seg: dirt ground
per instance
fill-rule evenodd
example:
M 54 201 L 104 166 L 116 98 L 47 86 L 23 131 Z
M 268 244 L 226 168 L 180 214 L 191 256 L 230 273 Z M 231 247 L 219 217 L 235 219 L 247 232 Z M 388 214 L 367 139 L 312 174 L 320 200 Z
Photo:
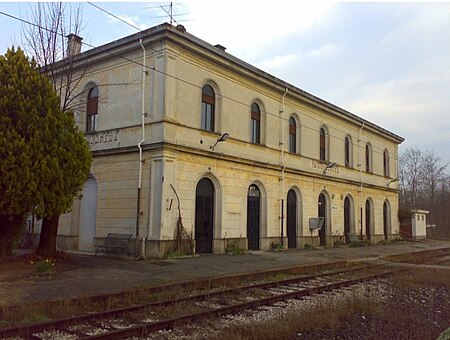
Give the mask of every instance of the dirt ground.
M 45 261 L 45 259 L 32 255 L 25 255 L 11 258 L 5 261 L 0 263 L 0 305 L 12 305 L 24 300 L 22 299 L 24 291 L 20 288 L 37 281 L 45 281 L 52 280 L 65 271 L 70 270 L 72 266 L 65 256 L 51 260 L 52 265 L 43 268 L 43 272 L 40 271 L 38 267 L 41 262 Z

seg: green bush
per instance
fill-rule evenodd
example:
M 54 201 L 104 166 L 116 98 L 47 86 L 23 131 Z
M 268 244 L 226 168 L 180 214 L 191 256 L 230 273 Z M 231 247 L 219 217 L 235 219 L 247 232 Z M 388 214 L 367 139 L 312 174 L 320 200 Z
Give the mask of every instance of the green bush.
M 38 263 L 31 263 L 34 264 L 34 271 L 37 275 L 41 275 L 50 274 L 53 272 L 54 268 L 54 263 L 53 261 L 49 259 L 45 259 L 45 260 L 37 262 Z
M 271 249 L 275 251 L 283 250 L 284 248 L 282 244 L 277 242 L 278 243 L 272 242 L 271 245 Z
M 229 253 L 233 255 L 242 255 L 245 253 L 245 249 L 239 246 L 238 242 L 234 241 L 230 242 L 228 242 L 226 247 L 225 249 L 225 253 Z

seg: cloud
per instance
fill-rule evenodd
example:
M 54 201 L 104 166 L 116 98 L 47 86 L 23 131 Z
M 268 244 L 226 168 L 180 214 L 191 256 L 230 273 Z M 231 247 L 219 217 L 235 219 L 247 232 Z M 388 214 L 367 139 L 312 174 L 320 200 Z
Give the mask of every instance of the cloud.
M 434 150 L 446 162 L 450 162 L 450 114 L 449 110 L 450 106 L 450 71 L 440 74 L 416 75 L 410 78 L 406 77 L 402 79 L 383 83 L 366 84 L 363 89 L 362 94 L 359 98 L 349 105 L 349 110 L 404 137 L 405 141 L 401 149 L 412 147 L 424 150 Z
M 319 58 L 328 57 L 335 53 L 337 49 L 337 47 L 333 44 L 327 44 L 325 45 L 319 47 L 319 48 L 312 50 L 307 53 L 308 56 L 314 58 Z
M 413 78 L 405 78 L 398 80 L 379 83 L 368 84 L 363 87 L 362 93 L 354 102 L 349 105 L 350 110 L 366 116 L 371 120 L 385 126 L 391 126 L 406 132 L 420 133 L 431 131 L 435 128 L 440 128 L 442 122 L 440 118 L 444 115 L 450 106 L 450 100 L 445 93 L 448 89 L 448 84 L 450 84 L 450 71 L 446 74 L 436 75 L 419 75 Z
M 266 71 L 332 103 L 406 138 L 402 148 L 414 146 L 423 149 L 434 149 L 446 162 L 450 161 L 450 37 L 450 4 L 340 4 L 318 25 L 311 25 L 307 32 L 299 31 L 264 44 L 255 64 Z
M 450 122 L 448 109 L 450 105 L 450 34 L 450 5 L 446 4 L 340 3 L 308 2 L 291 1 L 280 3 L 269 3 L 250 1 L 235 1 L 219 2 L 199 0 L 188 0 L 175 4 L 174 14 L 189 13 L 185 21 L 180 21 L 190 33 L 210 43 L 226 46 L 229 53 L 321 98 L 352 112 L 406 138 L 403 147 L 422 145 L 428 149 L 435 149 L 444 160 L 450 161 Z M 142 8 L 133 12 L 131 7 L 125 11 L 111 5 L 115 13 L 128 13 L 119 17 L 136 27 L 146 28 L 141 19 Z M 118 38 L 135 31 L 124 24 L 115 24 L 119 20 L 108 18 L 113 25 L 107 32 L 109 36 L 116 34 Z
M 256 65 L 258 68 L 265 69 L 272 69 L 286 67 L 290 64 L 294 63 L 298 60 L 299 56 L 298 54 L 290 53 L 291 54 L 281 55 L 277 55 L 271 58 L 272 59 L 265 60 L 261 62 Z
M 335 4 L 322 1 L 313 2 L 285 1 L 281 3 L 268 3 L 252 1 L 223 1 L 219 2 L 213 1 L 195 1 L 191 0 L 184 3 L 193 21 L 186 24 L 188 31 L 201 38 L 213 44 L 219 43 L 229 48 L 232 52 L 251 56 L 264 51 L 264 47 L 276 39 L 296 31 L 307 30 L 323 19 Z
M 140 18 L 136 16 L 132 17 L 126 16 L 128 15 L 122 15 L 124 14 L 118 15 L 114 14 L 116 16 L 115 17 L 111 15 L 107 15 L 107 22 L 111 23 L 112 24 L 120 23 L 122 26 L 124 21 L 125 22 L 132 26 L 141 29 L 139 30 L 144 30 L 148 28 L 149 28 L 147 24 L 143 23 L 144 24 L 139 24 Z M 110 10 L 109 12 L 113 14 L 113 13 Z
M 298 52 L 288 53 L 281 55 L 276 55 L 272 56 L 268 59 L 256 63 L 256 67 L 266 70 L 270 73 L 276 75 L 285 73 L 290 75 L 282 78 L 288 80 L 292 74 L 296 74 L 295 69 L 300 69 L 299 65 L 303 65 L 320 64 L 324 59 L 331 58 L 339 51 L 333 44 L 327 44 L 305 52 Z M 298 85 L 294 83 L 293 85 Z

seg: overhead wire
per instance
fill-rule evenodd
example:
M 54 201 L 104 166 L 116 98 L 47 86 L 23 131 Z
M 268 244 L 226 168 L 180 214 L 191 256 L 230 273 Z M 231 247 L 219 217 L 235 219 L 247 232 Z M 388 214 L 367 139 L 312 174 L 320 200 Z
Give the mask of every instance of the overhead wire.
M 138 30 L 142 33 L 142 30 L 136 26 L 132 25 L 104 9 L 90 2 L 87 2 L 102 11 L 112 16 Z M 201 87 L 196 84 L 194 84 L 180 78 L 171 75 L 165 72 L 161 72 L 163 74 L 176 79 L 176 80 L 184 82 L 196 87 L 199 88 Z M 243 103 L 230 97 L 228 97 L 219 93 L 218 95 L 224 98 L 238 103 L 247 107 L 248 105 L 247 103 Z M 319 133 L 321 126 L 318 131 L 317 128 L 308 126 L 300 123 L 300 128 L 307 128 L 312 130 Z M 170 16 L 177 24 L 178 22 L 173 18 L 173 14 L 168 12 L 163 6 L 155 6 L 154 8 L 160 8 L 164 10 L 168 16 Z M 375 145 L 371 145 L 373 153 L 375 148 L 381 151 L 380 152 L 376 151 L 374 152 L 383 155 L 385 149 L 379 148 Z M 307 116 L 312 119 L 322 124 L 324 122 L 304 112 L 301 112 L 302 115 Z M 265 113 L 287 121 L 289 121 L 290 117 L 286 118 L 281 118 L 276 114 L 268 111 L 264 111 Z M 327 133 L 330 137 L 340 141 L 345 142 L 345 137 L 341 138 Z M 348 136 L 348 129 L 344 130 L 337 129 L 334 125 L 333 128 L 334 130 L 338 130 Z M 338 122 L 334 123 L 344 126 Z M 154 71 L 159 72 L 155 68 Z
M 122 59 L 155 72 L 200 89 L 202 88 L 202 86 L 163 71 L 156 69 L 155 67 L 144 65 L 140 62 L 133 60 L 122 55 L 115 54 L 112 52 L 104 51 L 111 55 Z M 61 36 L 65 38 L 66 36 L 63 34 L 45 27 L 15 16 L 6 13 L 0 10 L 0 14 L 19 21 Z M 306 128 L 319 133 L 321 127 L 326 124 L 321 120 L 303 111 L 298 112 L 294 112 L 308 117 L 322 124 L 319 128 L 310 126 L 300 123 L 300 128 Z M 343 130 L 339 129 L 333 126 L 332 130 L 336 130 L 344 133 L 344 138 L 328 133 L 329 137 L 339 141 L 345 142 L 345 136 L 349 134 L 349 129 Z M 216 95 L 246 107 L 246 108 L 252 104 L 242 102 L 236 99 L 217 92 Z M 288 122 L 291 117 L 285 118 L 280 117 L 278 113 L 274 113 L 270 111 L 264 110 L 264 114 L 270 115 L 279 119 L 283 119 Z M 385 149 L 384 149 L 372 144 L 372 152 L 380 155 L 384 154 Z M 87 2 L 100 10 L 114 17 L 114 15 L 94 4 Z M 144 32 L 139 28 L 119 18 L 117 19 L 121 21 L 142 32 Z M 98 47 L 85 42 L 82 43 L 85 45 L 92 48 L 98 48 Z M 358 147 L 365 148 L 365 145 L 361 146 L 357 142 L 356 144 L 351 142 Z M 390 157 L 396 160 L 399 158 L 390 154 Z M 336 121 L 335 123 L 341 126 L 345 126 Z M 159 52 L 159 51 L 153 49 L 154 51 Z M 380 150 L 380 151 L 373 150 L 375 149 Z
M 104 12 L 110 16 L 115 18 L 116 19 L 130 26 L 131 27 L 136 29 L 142 32 L 142 30 L 138 27 L 115 15 L 95 4 L 89 1 L 87 1 L 87 3 L 96 8 Z

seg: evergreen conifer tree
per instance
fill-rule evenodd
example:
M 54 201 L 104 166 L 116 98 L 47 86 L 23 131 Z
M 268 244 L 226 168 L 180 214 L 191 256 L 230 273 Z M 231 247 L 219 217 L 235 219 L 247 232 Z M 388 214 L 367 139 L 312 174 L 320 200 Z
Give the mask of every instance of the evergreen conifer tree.
M 4 56 L 0 56 L 0 228 L 0 257 L 11 254 L 15 239 L 19 234 L 24 216 L 34 212 L 38 218 L 44 218 L 38 251 L 40 255 L 51 256 L 56 254 L 56 239 L 59 216 L 70 210 L 74 199 L 79 196 L 89 173 L 91 155 L 87 143 L 75 124 L 73 116 L 70 112 L 63 112 L 60 107 L 60 100 L 48 79 L 40 73 L 34 60 L 30 61 L 20 48 L 16 52 L 13 48 L 8 50 Z

